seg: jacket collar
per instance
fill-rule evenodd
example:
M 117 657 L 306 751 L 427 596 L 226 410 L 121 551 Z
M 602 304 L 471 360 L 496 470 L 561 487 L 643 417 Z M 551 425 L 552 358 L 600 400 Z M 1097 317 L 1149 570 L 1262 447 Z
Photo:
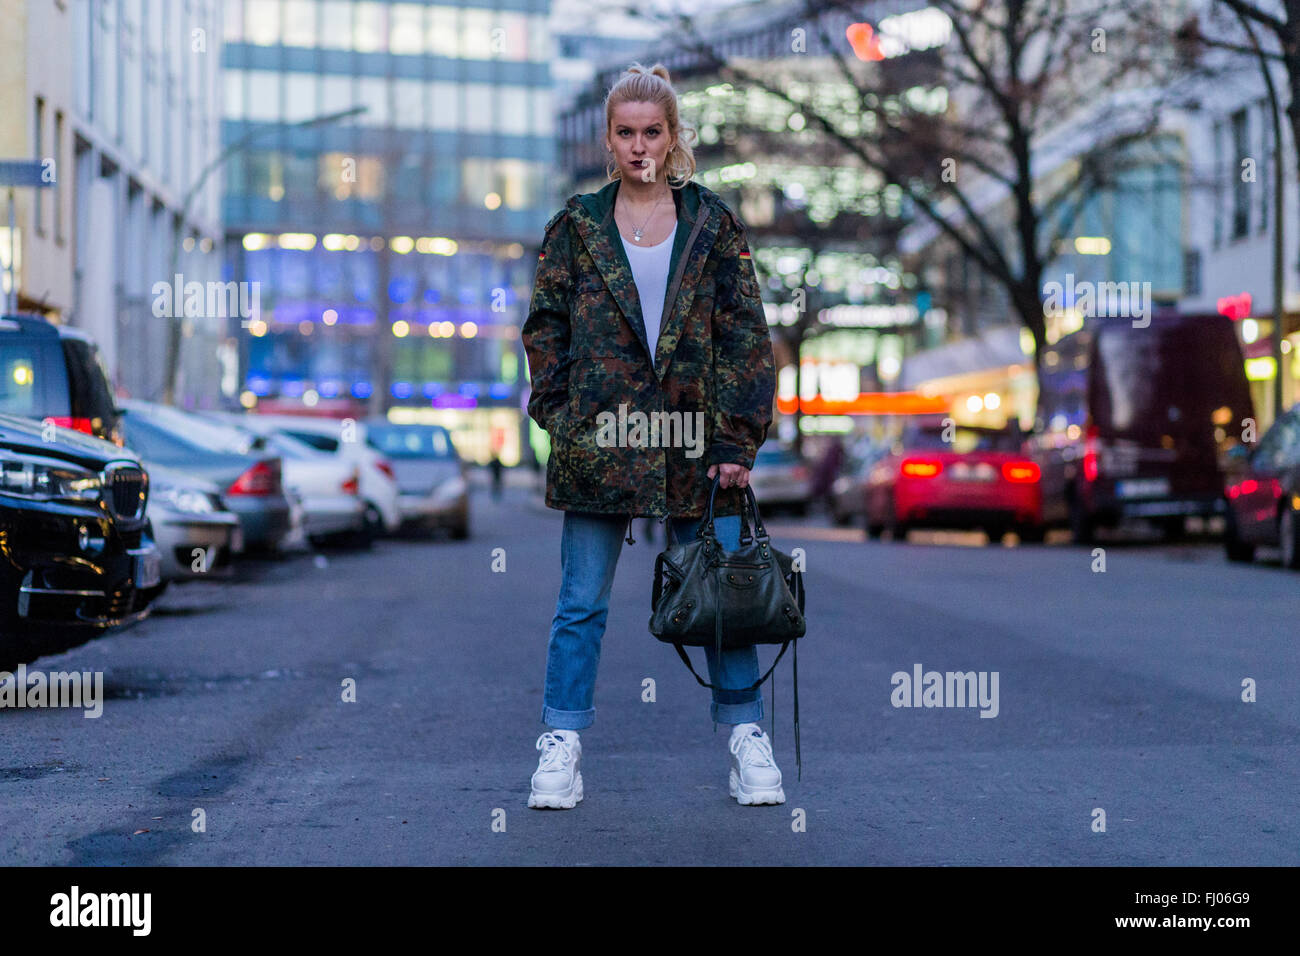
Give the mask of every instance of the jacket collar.
M 681 188 L 672 190 L 678 223 L 670 261 L 669 279 L 655 363 L 659 380 L 664 378 L 706 261 L 720 228 L 723 215 L 713 192 L 692 180 Z M 579 233 L 605 284 L 650 358 L 650 348 L 635 282 L 614 217 L 615 201 L 621 181 L 615 179 L 597 192 L 573 196 L 567 204 Z

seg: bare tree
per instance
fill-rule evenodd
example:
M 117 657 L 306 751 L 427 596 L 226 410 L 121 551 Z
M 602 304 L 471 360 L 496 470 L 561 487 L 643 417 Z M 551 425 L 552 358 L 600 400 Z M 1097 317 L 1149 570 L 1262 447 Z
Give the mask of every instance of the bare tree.
M 1151 162 L 1151 156 L 1126 160 L 1128 146 L 1153 140 L 1161 110 L 1176 102 L 1186 84 L 1186 64 L 1177 55 L 1173 25 L 1162 22 L 1158 0 L 1136 0 L 1152 6 L 1152 18 L 1132 17 L 1132 0 L 930 0 L 951 22 L 951 37 L 938 49 L 902 51 L 900 59 L 916 58 L 930 68 L 929 87 L 947 91 L 946 109 L 919 108 L 898 91 L 893 59 L 877 62 L 846 54 L 845 35 L 851 24 L 868 23 L 874 4 L 839 0 L 808 1 L 789 25 L 818 33 L 821 43 L 813 67 L 853 92 L 852 124 L 843 109 L 822 107 L 796 83 L 781 83 L 781 70 L 756 69 L 719 53 L 690 17 L 679 17 L 680 38 L 702 62 L 725 80 L 756 86 L 796 108 L 827 141 L 900 188 L 916 212 L 1004 289 L 1015 313 L 1032 335 L 1038 353 L 1046 343 L 1041 280 L 1060 243 L 1070 233 L 1087 198 L 1113 179 L 1126 162 Z M 1045 146 L 1057 138 L 1053 165 L 1044 164 Z M 1061 144 L 1062 133 L 1087 145 Z

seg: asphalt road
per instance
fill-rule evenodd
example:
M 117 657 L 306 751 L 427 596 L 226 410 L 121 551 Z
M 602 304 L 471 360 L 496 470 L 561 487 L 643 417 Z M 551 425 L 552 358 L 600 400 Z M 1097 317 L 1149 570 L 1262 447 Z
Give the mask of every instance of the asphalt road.
M 477 494 L 471 541 L 381 540 L 371 553 L 336 552 L 246 566 L 240 581 L 172 587 L 153 617 L 132 629 L 30 667 L 103 671 L 107 701 L 99 720 L 75 710 L 0 710 L 0 858 L 11 864 L 530 864 L 1293 865 L 1300 861 L 1300 663 L 1296 626 L 1300 576 L 1273 566 L 1229 567 L 1212 546 L 1106 545 L 1104 574 L 1089 551 L 1071 546 L 973 548 L 962 537 L 865 544 L 859 532 L 771 521 L 777 546 L 806 548 L 809 632 L 799 654 L 804 780 L 795 781 L 789 657 L 778 670 L 775 742 L 788 793 L 784 807 L 741 807 L 727 795 L 727 727 L 713 733 L 706 692 L 646 629 L 653 548 L 639 535 L 620 563 L 597 686 L 597 723 L 583 733 L 586 799 L 572 812 L 526 809 L 529 776 L 535 768 L 547 632 L 559 582 L 558 518 L 512 488 L 504 505 Z M 981 719 L 978 708 L 893 707 L 891 674 L 933 670 L 999 673 L 997 717 Z M 642 702 L 643 678 L 656 680 L 656 702 Z M 1256 681 L 1257 702 L 1242 702 L 1244 678 Z M 505 548 L 506 571 L 492 572 L 495 548 Z M 355 703 L 342 700 L 346 679 L 355 681 Z

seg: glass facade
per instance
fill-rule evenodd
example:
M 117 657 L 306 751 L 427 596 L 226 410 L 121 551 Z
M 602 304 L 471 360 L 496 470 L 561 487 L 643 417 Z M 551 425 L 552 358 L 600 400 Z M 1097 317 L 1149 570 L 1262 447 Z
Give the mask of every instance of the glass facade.
M 246 367 L 243 403 L 300 397 L 365 399 L 373 412 L 397 406 L 439 409 L 493 407 L 519 409 L 523 365 L 519 336 L 536 263 L 524 250 L 539 242 L 543 226 L 560 202 L 554 170 L 554 127 L 545 0 L 506 0 L 489 5 L 347 0 L 226 0 L 223 45 L 224 142 L 248 141 L 224 166 L 228 276 L 260 284 L 261 315 L 244 331 Z M 346 119 L 309 122 L 358 107 L 365 111 Z

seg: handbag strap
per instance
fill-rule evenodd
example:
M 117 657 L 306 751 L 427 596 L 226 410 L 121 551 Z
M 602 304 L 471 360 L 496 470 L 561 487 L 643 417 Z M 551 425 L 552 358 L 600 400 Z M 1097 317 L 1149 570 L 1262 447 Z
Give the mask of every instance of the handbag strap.
M 757 501 L 751 486 L 745 485 L 746 498 L 742 503 L 742 541 L 747 544 L 749 529 L 745 521 L 746 512 L 752 517 L 753 533 L 760 540 L 769 538 L 759 512 Z M 714 526 L 714 505 L 717 492 L 720 486 L 720 473 L 713 478 L 706 512 L 699 531 L 700 536 L 708 535 L 716 537 Z

